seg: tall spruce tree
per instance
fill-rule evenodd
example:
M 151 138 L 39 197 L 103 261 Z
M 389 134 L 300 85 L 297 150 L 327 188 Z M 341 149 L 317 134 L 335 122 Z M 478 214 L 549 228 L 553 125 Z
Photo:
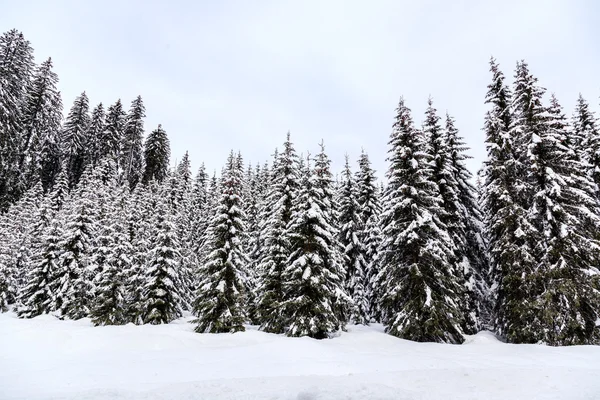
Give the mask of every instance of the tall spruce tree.
M 93 218 L 94 211 L 91 199 L 85 187 L 81 184 L 74 198 L 64 210 L 64 231 L 59 240 L 60 256 L 58 261 L 59 269 L 52 288 L 54 295 L 52 309 L 59 312 L 60 316 L 72 319 L 78 319 L 88 316 L 93 294 L 92 270 L 89 268 L 91 239 L 94 234 L 95 222 Z
M 99 165 L 102 157 L 101 150 L 101 141 L 105 127 L 105 121 L 106 117 L 103 104 L 99 103 L 92 112 L 90 123 L 85 133 L 85 153 L 84 157 L 85 161 L 84 163 L 85 167 L 91 166 L 93 168 Z
M 598 243 L 582 223 L 581 217 L 593 215 L 598 225 L 598 202 L 592 191 L 593 181 L 580 172 L 583 165 L 570 156 L 569 142 L 566 137 L 569 129 L 558 101 L 553 96 L 548 111 L 543 107 L 539 98 L 534 96 L 528 106 L 538 108 L 531 111 L 535 137 L 531 141 L 529 148 L 530 161 L 528 174 L 534 188 L 533 202 L 529 215 L 531 223 L 539 234 L 534 248 L 536 263 L 531 279 L 535 292 L 529 293 L 537 311 L 532 326 L 536 340 L 553 345 L 584 344 L 596 343 L 600 332 L 596 324 L 600 302 L 591 277 L 598 274 L 596 263 L 599 248 Z
M 573 118 L 573 128 L 574 128 L 572 141 L 579 151 L 583 152 L 583 161 L 587 162 L 589 172 L 593 178 L 596 185 L 600 187 L 600 131 L 597 125 L 597 120 L 593 112 L 589 109 L 589 105 L 580 93 L 577 101 Z
M 288 132 L 281 154 L 276 151 L 271 171 L 270 186 L 265 199 L 263 221 L 261 228 L 261 235 L 265 240 L 263 254 L 258 266 L 260 277 L 260 283 L 257 304 L 257 311 L 262 330 L 274 333 L 284 333 L 287 321 L 282 309 L 283 295 L 283 280 L 282 275 L 288 260 L 290 249 L 290 243 L 287 229 L 292 217 L 292 209 L 299 190 L 299 160 Z
M 32 318 L 53 311 L 54 284 L 60 273 L 59 259 L 61 254 L 61 248 L 59 244 L 59 240 L 64 234 L 58 222 L 55 218 L 43 232 L 40 240 L 40 244 L 32 256 L 32 266 L 27 274 L 26 283 L 19 291 L 19 298 L 17 310 L 17 315 L 22 318 Z
M 30 45 L 21 32 L 13 29 L 0 35 L 0 211 L 5 211 L 11 203 L 15 202 L 23 191 L 24 183 L 21 181 L 22 177 L 19 169 L 20 151 L 23 146 L 22 141 L 22 104 L 25 100 L 26 94 L 26 88 L 31 78 L 34 64 L 33 59 L 33 51 Z
M 32 82 L 28 85 L 24 103 L 22 109 L 22 140 L 20 152 L 19 169 L 24 176 L 24 182 L 27 188 L 32 187 L 40 178 L 46 191 L 52 186 L 60 168 L 61 155 L 60 151 L 59 134 L 62 115 L 62 102 L 60 94 L 56 87 L 59 78 L 52 70 L 52 62 L 50 58 L 38 67 Z
M 284 293 L 283 314 L 287 320 L 287 336 L 308 336 L 313 338 L 324 339 L 333 332 L 346 328 L 343 313 L 352 304 L 344 289 L 343 280 L 344 269 L 338 251 L 337 232 L 331 224 L 332 216 L 332 177 L 329 167 L 329 161 L 321 144 L 321 151 L 317 157 L 314 171 L 310 168 L 309 159 L 303 167 L 300 190 L 293 204 L 292 214 L 288 229 L 290 237 L 291 251 L 285 268 L 282 275 Z
M 356 173 L 357 198 L 360 221 L 360 227 L 359 236 L 365 248 L 365 259 L 367 268 L 365 272 L 367 298 L 369 303 L 369 314 L 372 320 L 379 321 L 381 313 L 379 309 L 378 294 L 375 285 L 375 278 L 379 272 L 378 253 L 378 249 L 381 242 L 380 216 L 381 210 L 380 191 L 376 183 L 375 171 L 372 169 L 370 160 L 366 152 L 362 151 L 358 161 L 359 169 Z
M 85 134 L 88 128 L 90 122 L 89 109 L 89 103 L 87 95 L 84 91 L 81 95 L 76 98 L 63 126 L 61 134 L 61 148 L 66 164 L 70 187 L 74 187 L 78 183 L 85 168 L 84 159 L 85 161 L 85 152 L 84 148 L 85 140 Z
M 151 240 L 149 245 L 150 251 L 148 257 L 147 264 L 143 272 L 144 276 L 143 289 L 143 302 L 144 306 L 143 323 L 158 324 L 168 323 L 182 315 L 183 309 L 183 303 L 181 290 L 182 285 L 180 265 L 181 259 L 179 242 L 176 233 L 176 229 L 163 194 L 157 201 Z
M 104 129 L 99 138 L 99 148 L 100 160 L 107 157 L 117 162 L 120 171 L 125 170 L 126 166 L 124 164 L 123 166 L 122 147 L 125 141 L 124 138 L 124 133 L 127 115 L 123 109 L 122 103 L 119 98 L 116 103 L 108 107 L 106 114 Z
M 170 154 L 170 147 L 169 140 L 166 133 L 160 124 L 147 138 L 145 144 L 144 152 L 145 168 L 142 182 L 146 184 L 152 180 L 156 180 L 157 182 L 161 182 L 167 177 Z
M 143 172 L 143 146 L 144 128 L 145 108 L 141 96 L 139 96 L 132 102 L 130 110 L 126 117 L 124 129 L 122 149 L 122 158 L 121 165 L 125 179 L 128 183 L 131 190 L 141 181 Z
M 201 278 L 194 306 L 194 313 L 198 317 L 196 331 L 200 333 L 213 333 L 245 331 L 244 324 L 246 316 L 245 304 L 248 259 L 241 244 L 245 234 L 245 216 L 241 199 L 242 191 L 243 169 L 241 164 L 232 151 L 229 156 L 222 177 L 221 188 L 222 192 L 216 212 L 211 222 L 209 242 L 209 252 L 206 262 L 201 268 L 200 274 Z
M 490 63 L 493 77 L 486 96 L 486 103 L 491 105 L 491 110 L 487 111 L 484 127 L 488 157 L 484 164 L 483 177 L 482 198 L 485 214 L 485 226 L 490 258 L 495 301 L 494 324 L 497 331 L 511 342 L 528 342 L 535 340 L 528 328 L 535 312 L 531 300 L 528 277 L 533 268 L 534 258 L 529 245 L 533 229 L 526 218 L 526 185 L 523 179 L 523 150 L 516 150 L 522 143 L 521 132 L 516 132 L 513 112 L 515 99 L 525 104 L 526 100 L 521 93 L 511 94 L 504 81 L 504 76 L 493 58 Z
M 453 255 L 452 243 L 442 219 L 441 199 L 438 186 L 432 178 L 432 156 L 428 151 L 427 137 L 413 127 L 410 111 L 401 97 L 389 144 L 388 159 L 390 165 L 387 173 L 388 183 L 384 196 L 384 210 L 382 214 L 383 240 L 380 247 L 381 269 L 377 278 L 381 297 L 382 319 L 388 333 L 408 340 L 459 343 L 463 342 L 462 327 L 464 316 L 460 304 L 462 297 L 462 288 L 454 275 L 451 263 Z
M 455 126 L 454 119 L 447 114 L 444 134 L 448 153 L 448 159 L 450 170 L 456 183 L 458 222 L 457 226 L 461 227 L 457 239 L 455 252 L 459 262 L 459 269 L 463 276 L 463 283 L 466 289 L 466 298 L 464 302 L 467 312 L 474 312 L 474 319 L 478 323 L 470 328 L 479 328 L 490 325 L 491 302 L 489 296 L 489 285 L 487 280 L 489 272 L 489 261 L 486 251 L 486 245 L 483 234 L 483 216 L 478 200 L 478 191 L 472 183 L 472 175 L 463 162 L 470 157 L 465 154 L 468 149 Z M 469 327 L 465 326 L 465 332 L 469 331 Z
M 343 251 L 343 257 L 345 273 L 344 280 L 346 290 L 353 301 L 354 305 L 346 319 L 357 324 L 368 324 L 370 320 L 369 311 L 369 301 L 367 291 L 368 284 L 367 279 L 368 268 L 367 255 L 367 249 L 363 240 L 363 222 L 361 218 L 360 207 L 357 198 L 357 187 L 350 166 L 347 154 L 339 190 L 339 214 L 338 218 L 339 228 L 339 238 Z

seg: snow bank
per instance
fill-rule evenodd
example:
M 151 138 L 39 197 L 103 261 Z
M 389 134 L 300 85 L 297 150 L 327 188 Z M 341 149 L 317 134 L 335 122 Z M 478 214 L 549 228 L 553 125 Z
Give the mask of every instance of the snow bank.
M 89 320 L 59 321 L 49 315 L 22 321 L 10 313 L 0 315 L 0 399 L 67 399 L 72 400 L 123 399 L 147 400 L 226 399 L 314 400 L 337 399 L 458 400 L 462 399 L 509 400 L 527 399 L 600 400 L 600 347 L 588 346 L 559 348 L 531 345 L 512 345 L 501 343 L 489 331 L 472 336 L 461 346 L 409 342 L 383 334 L 381 326 L 355 327 L 335 339 L 319 341 L 306 338 L 291 338 L 260 332 L 252 328 L 242 334 L 195 334 L 187 317 L 169 325 L 155 326 L 92 327 Z

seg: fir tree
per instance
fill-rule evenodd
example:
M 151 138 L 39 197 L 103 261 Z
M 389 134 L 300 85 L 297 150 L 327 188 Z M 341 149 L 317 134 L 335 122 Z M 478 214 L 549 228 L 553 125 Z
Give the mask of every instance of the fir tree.
M 348 155 L 346 159 L 339 191 L 339 224 L 340 228 L 339 237 L 344 252 L 345 286 L 348 293 L 354 303 L 354 307 L 346 319 L 357 324 L 368 324 L 370 320 L 369 311 L 369 300 L 367 296 L 367 274 L 368 266 L 366 258 L 366 248 L 364 243 L 363 224 L 360 213 L 360 206 L 357 199 L 357 188 L 350 168 Z
M 482 230 L 483 226 L 483 216 L 478 201 L 478 192 L 472 183 L 472 175 L 465 165 L 464 161 L 469 158 L 465 153 L 468 149 L 454 124 L 454 119 L 446 114 L 445 136 L 450 170 L 456 183 L 457 205 L 457 226 L 461 227 L 456 240 L 457 247 L 455 251 L 459 262 L 459 272 L 462 276 L 466 291 L 466 298 L 463 304 L 467 307 L 465 312 L 474 312 L 475 325 L 463 326 L 466 332 L 475 333 L 475 328 L 488 325 L 490 321 L 491 304 L 489 296 L 489 288 L 487 280 L 489 269 L 489 260 L 486 252 L 485 243 Z
M 593 215 L 598 225 L 598 204 L 593 192 L 593 181 L 580 171 L 585 171 L 582 164 L 572 157 L 567 138 L 568 127 L 557 98 L 552 97 L 551 106 L 547 113 L 536 98 L 530 104 L 539 107 L 536 136 L 531 142 L 529 152 L 531 160 L 529 176 L 536 189 L 529 215 L 532 224 L 540 234 L 535 249 L 536 263 L 531 279 L 536 285 L 532 287 L 537 290 L 530 294 L 538 312 L 535 316 L 532 327 L 538 341 L 553 345 L 586 344 L 596 343 L 600 336 L 596 323 L 600 301 L 590 277 L 598 274 L 596 263 L 598 243 L 582 223 L 581 217 Z
M 122 151 L 122 145 L 124 142 L 124 132 L 127 115 L 123 109 L 120 98 L 116 103 L 108 107 L 103 131 L 99 138 L 99 149 L 100 159 L 107 157 L 116 162 L 120 170 L 125 170 L 126 166 L 122 165 L 124 160 L 121 155 Z
M 27 274 L 26 285 L 19 290 L 19 303 L 17 311 L 18 316 L 22 318 L 32 318 L 53 311 L 54 284 L 59 274 L 60 269 L 59 260 L 61 253 L 61 248 L 59 244 L 60 239 L 64 234 L 57 220 L 53 220 L 47 229 L 43 233 L 41 240 L 41 244 L 33 256 L 32 267 Z
M 11 203 L 17 200 L 23 190 L 24 184 L 21 179 L 21 174 L 19 170 L 20 150 L 22 146 L 22 123 L 21 104 L 25 99 L 26 87 L 30 80 L 33 69 L 33 51 L 30 45 L 21 32 L 13 29 L 0 36 L 0 211 L 5 211 Z
M 85 161 L 84 163 L 85 167 L 91 166 L 93 168 L 99 164 L 102 157 L 101 148 L 101 140 L 103 136 L 103 132 L 105 131 L 105 121 L 106 117 L 103 104 L 99 103 L 92 112 L 90 123 L 85 133 Z
M 290 254 L 282 276 L 284 296 L 282 307 L 287 324 L 287 336 L 307 336 L 319 339 L 327 338 L 329 334 L 345 327 L 342 312 L 348 308 L 350 302 L 343 287 L 343 267 L 340 262 L 336 238 L 337 233 L 330 223 L 331 206 L 328 202 L 332 193 L 327 191 L 332 185 L 331 174 L 328 169 L 329 162 L 322 149 L 315 164 L 315 171 L 311 170 L 309 162 L 303 166 L 300 191 L 293 204 L 292 215 L 288 228 L 290 237 Z
M 586 100 L 580 94 L 578 98 L 573 119 L 573 127 L 574 129 L 572 141 L 576 151 L 583 153 L 583 161 L 587 162 L 590 174 L 593 178 L 596 185 L 600 187 L 600 132 L 597 126 L 597 121 Z
M 155 180 L 161 182 L 166 178 L 168 170 L 170 151 L 169 141 L 166 133 L 160 124 L 157 129 L 151 132 L 146 140 L 144 149 L 145 169 L 142 182 L 146 184 L 152 180 Z
M 92 216 L 93 210 L 92 203 L 83 189 L 65 211 L 64 233 L 59 240 L 60 256 L 58 261 L 59 269 L 52 290 L 54 294 L 52 309 L 58 311 L 61 316 L 76 319 L 88 316 L 91 299 L 93 295 L 92 276 L 89 266 L 90 244 L 93 233 L 94 223 Z
M 231 151 L 222 179 L 221 187 L 222 193 L 216 212 L 211 222 L 208 257 L 200 272 L 201 279 L 194 305 L 194 313 L 198 317 L 196 331 L 200 333 L 212 333 L 244 331 L 244 324 L 246 315 L 244 307 L 248 260 L 241 244 L 245 234 L 245 216 L 241 199 L 243 173 L 241 164 Z
M 19 161 L 19 169 L 24 175 L 26 186 L 31 187 L 38 179 L 42 180 L 43 186 L 47 190 L 52 186 L 60 168 L 60 155 L 59 133 L 62 116 L 62 100 L 56 86 L 59 78 L 52 70 L 52 60 L 48 59 L 39 66 L 32 82 L 28 85 L 22 112 L 23 140 L 21 144 L 21 157 Z
M 381 259 L 381 269 L 377 279 L 381 294 L 382 319 L 388 333 L 408 340 L 459 343 L 463 341 L 461 325 L 464 319 L 460 305 L 462 289 L 456 280 L 451 266 L 452 250 L 451 240 L 441 219 L 443 215 L 438 187 L 432 179 L 432 155 L 427 153 L 427 138 L 413 127 L 410 111 L 401 98 L 397 110 L 397 114 L 390 140 L 388 182 L 384 199 L 384 210 L 382 214 L 383 240 L 380 247 Z
M 532 229 L 526 218 L 526 185 L 523 179 L 523 151 L 514 149 L 522 144 L 523 139 L 516 139 L 523 132 L 516 132 L 516 125 L 511 110 L 515 99 L 526 105 L 526 99 L 519 93 L 511 94 L 504 82 L 504 76 L 492 58 L 491 65 L 492 79 L 486 98 L 486 103 L 491 105 L 491 110 L 487 113 L 484 127 L 488 157 L 484 165 L 482 195 L 482 201 L 484 205 L 486 235 L 488 239 L 495 301 L 495 311 L 494 324 L 498 332 L 512 342 L 529 342 L 534 340 L 528 328 L 535 312 L 529 299 L 530 283 L 527 278 L 533 268 L 534 260 L 529 246 Z
M 369 315 L 376 321 L 380 320 L 380 311 L 378 305 L 378 294 L 375 285 L 375 278 L 378 274 L 379 268 L 377 257 L 378 248 L 381 242 L 381 233 L 379 219 L 381 211 L 380 196 L 380 192 L 376 184 L 375 172 L 372 168 L 368 155 L 362 151 L 358 161 L 359 169 L 356 174 L 356 199 L 358 206 L 360 225 L 359 237 L 364 246 L 366 269 L 365 273 L 366 287 L 365 289 L 369 304 Z
M 122 158 L 121 165 L 124 172 L 125 179 L 129 184 L 131 191 L 141 180 L 143 172 L 143 144 L 144 128 L 145 108 L 140 95 L 132 102 L 129 113 L 127 115 L 124 128 Z
M 282 310 L 283 294 L 283 281 L 282 275 L 289 257 L 290 245 L 287 229 L 292 217 L 292 208 L 299 191 L 299 184 L 298 157 L 288 132 L 282 153 L 275 153 L 270 180 L 270 187 L 264 202 L 264 214 L 260 234 L 264 239 L 264 250 L 258 266 L 260 277 L 260 283 L 258 291 L 257 308 L 258 318 L 261 324 L 261 329 L 267 332 L 278 333 L 284 333 L 286 320 Z
M 181 259 L 178 241 L 176 235 L 176 228 L 172 221 L 164 200 L 160 198 L 155 213 L 153 234 L 150 243 L 150 253 L 147 261 L 147 265 L 144 271 L 143 296 L 144 312 L 143 323 L 158 324 L 168 323 L 182 316 L 182 302 L 180 264 Z
M 70 187 L 74 187 L 79 181 L 85 169 L 84 160 L 84 146 L 85 134 L 90 122 L 88 97 L 84 91 L 81 95 L 76 98 L 63 126 L 61 134 L 61 143 L 62 151 L 66 161 L 66 166 L 68 173 Z

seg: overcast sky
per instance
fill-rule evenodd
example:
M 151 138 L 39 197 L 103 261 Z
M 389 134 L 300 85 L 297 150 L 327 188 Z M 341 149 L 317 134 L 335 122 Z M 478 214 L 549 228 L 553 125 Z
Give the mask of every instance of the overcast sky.
M 600 8 L 595 0 L 409 1 L 276 0 L 258 1 L 15 1 L 0 0 L 0 25 L 3 31 L 17 27 L 32 43 L 38 63 L 51 55 L 67 112 L 78 93 L 86 90 L 92 106 L 101 101 L 107 106 L 121 97 L 126 109 L 138 94 L 142 95 L 147 109 L 146 132 L 162 122 L 171 140 L 172 162 L 188 150 L 195 169 L 203 160 L 209 169 L 220 169 L 230 149 L 241 150 L 246 162 L 264 162 L 290 131 L 297 150 L 315 153 L 322 138 L 337 170 L 341 168 L 345 152 L 355 161 L 362 147 L 369 153 L 379 176 L 384 175 L 387 143 L 399 95 L 404 96 L 419 126 L 430 94 L 441 116 L 448 110 L 471 148 L 470 170 L 477 171 L 485 155 L 482 127 L 486 107 L 483 102 L 490 77 L 488 62 L 492 54 L 511 80 L 516 60 L 525 58 L 542 85 L 556 94 L 570 116 L 579 91 L 585 96 L 596 110 L 600 93 L 600 49 L 598 45 Z

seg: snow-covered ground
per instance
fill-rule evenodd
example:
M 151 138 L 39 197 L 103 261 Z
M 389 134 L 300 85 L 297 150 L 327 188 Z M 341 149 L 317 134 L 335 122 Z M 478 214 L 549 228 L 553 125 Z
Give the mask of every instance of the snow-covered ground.
M 164 326 L 139 326 L 93 327 L 89 320 L 59 321 L 48 315 L 29 320 L 20 320 L 12 313 L 0 315 L 0 399 L 61 399 L 84 400 L 111 399 L 185 400 L 190 399 L 282 399 L 299 400 L 352 399 L 443 399 L 512 400 L 525 399 L 600 400 L 600 347 L 590 346 L 555 348 L 533 345 L 509 345 L 497 341 L 492 334 L 484 332 L 469 338 L 463 346 L 408 342 L 383 334 L 381 326 L 349 328 L 349 332 L 330 340 L 319 341 L 307 338 L 291 338 L 260 332 L 252 328 L 242 334 L 195 334 L 188 318 Z

